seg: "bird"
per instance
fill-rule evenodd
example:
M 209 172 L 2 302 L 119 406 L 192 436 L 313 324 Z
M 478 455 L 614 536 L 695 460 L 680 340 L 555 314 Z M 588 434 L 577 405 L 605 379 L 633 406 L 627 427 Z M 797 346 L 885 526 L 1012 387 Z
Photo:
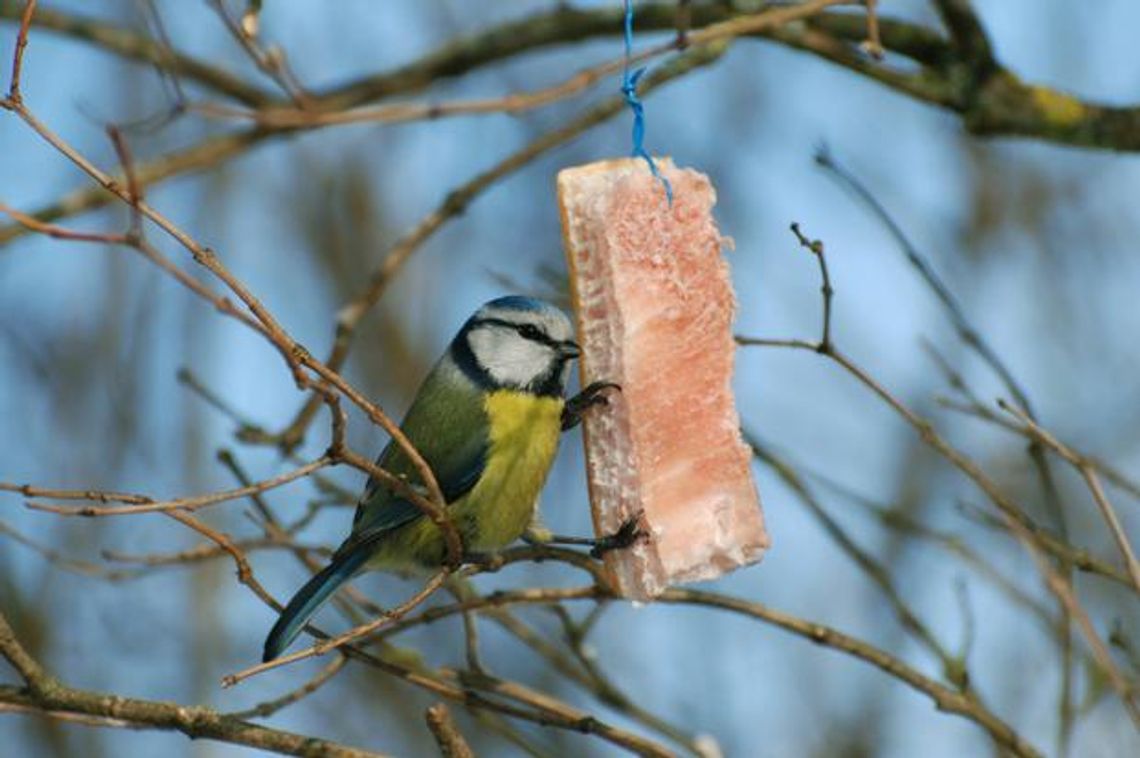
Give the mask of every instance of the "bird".
M 621 388 L 611 382 L 594 382 L 568 401 L 564 398 L 570 362 L 580 356 L 571 321 L 562 310 L 543 300 L 510 294 L 485 303 L 463 325 L 421 385 L 399 428 L 432 469 L 446 504 L 446 510 L 461 539 L 465 554 L 494 553 L 523 536 L 532 522 L 538 497 L 556 454 L 561 432 L 575 426 L 589 407 L 606 404 L 605 391 Z M 279 657 L 323 604 L 346 582 L 365 570 L 411 571 L 441 566 L 449 559 L 444 534 L 414 502 L 371 476 L 358 502 L 350 533 L 333 555 L 330 563 L 299 589 L 286 606 L 264 642 L 263 662 Z M 420 474 L 400 444 L 390 441 L 376 460 L 379 467 L 415 486 Z M 635 536 L 627 528 L 620 539 L 604 545 L 607 550 Z M 427 493 L 421 482 L 416 489 Z

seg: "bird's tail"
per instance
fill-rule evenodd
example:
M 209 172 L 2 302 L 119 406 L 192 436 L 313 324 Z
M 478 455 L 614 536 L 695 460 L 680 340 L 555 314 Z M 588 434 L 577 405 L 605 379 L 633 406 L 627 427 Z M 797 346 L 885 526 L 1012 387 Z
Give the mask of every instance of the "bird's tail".
M 292 597 L 267 637 L 264 645 L 263 662 L 267 662 L 276 658 L 289 646 L 309 620 L 332 595 L 362 567 L 372 552 L 369 545 L 361 544 L 352 549 L 338 552 L 327 567 L 315 575 Z

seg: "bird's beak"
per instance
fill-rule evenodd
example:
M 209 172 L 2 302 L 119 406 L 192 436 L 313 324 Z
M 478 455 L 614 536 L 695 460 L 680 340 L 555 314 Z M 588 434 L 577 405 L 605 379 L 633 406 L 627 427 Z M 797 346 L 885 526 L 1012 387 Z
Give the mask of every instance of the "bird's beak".
M 575 359 L 579 357 L 581 353 L 581 348 L 577 343 L 571 340 L 560 342 L 558 346 L 562 357 L 569 359 Z

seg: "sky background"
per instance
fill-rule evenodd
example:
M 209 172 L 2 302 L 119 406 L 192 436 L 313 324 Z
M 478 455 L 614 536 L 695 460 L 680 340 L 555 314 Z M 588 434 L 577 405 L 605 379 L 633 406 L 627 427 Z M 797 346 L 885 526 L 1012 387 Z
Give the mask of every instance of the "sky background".
M 1137 156 L 966 136 L 957 117 L 915 102 L 813 57 L 764 41 L 743 40 L 720 61 L 648 96 L 646 147 L 711 176 L 739 300 L 739 334 L 815 339 L 820 317 L 818 270 L 787 230 L 791 221 L 825 242 L 835 294 L 835 342 L 896 395 L 925 414 L 1012 493 L 1037 501 L 1024 441 L 936 404 L 951 389 L 922 345 L 933 344 L 988 402 L 1002 394 L 1001 384 L 956 338 L 947 317 L 878 221 L 811 160 L 821 143 L 870 187 L 954 291 L 966 312 L 1028 390 L 1043 423 L 1061 438 L 1128 471 L 1140 473 L 1140 352 L 1136 351 L 1140 165 Z M 66 487 L 120 489 L 167 497 L 234 486 L 214 451 L 233 448 L 257 478 L 289 469 L 273 450 L 239 445 L 231 422 L 177 382 L 184 366 L 246 417 L 272 429 L 286 424 L 302 399 L 273 349 L 131 252 L 26 236 L 0 249 L 0 480 Z M 348 125 L 268 142 L 220 168 L 174 179 L 148 191 L 150 202 L 212 248 L 302 343 L 324 355 L 338 308 L 395 241 L 461 183 L 618 89 L 617 77 L 569 101 L 517 116 L 487 115 L 392 126 Z M 850 492 L 878 504 L 910 503 L 923 522 L 958 534 L 1034 597 L 1049 600 L 1027 556 L 967 515 L 983 495 L 930 454 L 896 416 L 837 367 L 808 352 L 752 348 L 739 351 L 735 384 L 743 424 L 806 473 L 830 513 L 868 550 L 889 565 L 906 600 L 954 651 L 972 628 L 971 679 L 997 711 L 1040 749 L 1055 753 L 1057 652 L 1044 629 L 951 555 L 880 528 Z M 591 638 L 599 658 L 640 704 L 716 741 L 726 756 L 848 755 L 953 756 L 988 752 L 984 732 L 864 664 L 757 623 L 693 608 L 612 605 Z M 123 583 L 67 573 L 12 540 L 0 541 L 0 603 L 54 670 L 76 685 L 237 710 L 298 685 L 321 665 L 308 661 L 221 691 L 220 677 L 253 663 L 273 615 L 235 581 L 229 562 L 151 570 Z M 550 294 L 549 271 L 565 276 L 553 182 L 559 168 L 628 153 L 630 120 L 625 113 L 521 169 L 485 192 L 419 250 L 365 323 L 345 375 L 397 417 L 455 330 L 478 304 L 511 289 Z M 454 37 L 554 6 L 552 2 L 460 2 L 268 0 L 261 35 L 285 49 L 300 81 L 315 90 L 413 60 Z M 755 470 L 773 545 L 762 563 L 709 585 L 867 638 L 935 677 L 938 665 L 900 629 L 886 601 L 768 467 Z M 975 2 L 999 58 L 1021 78 L 1115 105 L 1140 102 L 1140 61 L 1134 50 L 1140 7 L 1132 0 Z M 25 63 L 24 93 L 33 112 L 102 167 L 116 163 L 100 124 L 152 115 L 170 101 L 155 72 L 67 38 L 34 30 Z M 269 723 L 399 755 L 423 754 L 430 744 L 418 718 L 431 698 L 351 666 L 341 677 Z M 76 521 L 27 511 L 18 496 L 0 496 L 0 521 L 79 559 L 103 563 L 102 551 L 161 552 L 196 545 L 196 536 L 161 516 Z M 0 742 L 27 754 L 238 755 L 241 749 L 157 733 L 46 728 L 22 716 L 0 717 Z M 435 86 L 430 99 L 485 97 L 546 86 L 621 52 L 619 37 L 533 52 Z M 0 114 L 0 202 L 32 210 L 85 183 L 83 177 L 11 115 Z M 157 2 L 174 46 L 266 85 L 203 2 Z M 589 531 L 580 436 L 567 436 L 542 500 L 544 518 L 557 532 Z M 1074 734 L 1072 755 L 1111 756 L 1140 752 L 1140 740 L 1112 695 L 1094 701 Z M 491 624 L 484 624 L 485 657 L 493 669 L 587 705 L 590 701 L 540 667 Z M 1115 554 L 1088 494 L 1067 471 L 1061 480 L 1072 541 L 1105 558 Z M 139 161 L 235 127 L 226 121 L 188 118 L 131 141 Z M 1076 582 L 1102 634 L 1116 621 L 1136 631 L 1136 599 L 1093 577 Z M 436 663 L 460 663 L 463 631 L 454 619 L 407 636 Z M 252 553 L 259 579 L 280 598 L 305 578 L 288 554 Z M 565 567 L 535 566 L 478 578 L 481 588 L 579 582 Z M 135 2 L 43 2 L 139 29 L 146 26 Z M 577 754 L 608 755 L 615 749 L 592 738 L 527 729 L 541 744 Z M 303 537 L 307 544 L 340 542 L 352 512 L 327 508 Z M 209 511 L 209 522 L 239 535 L 258 532 L 237 501 Z M 371 575 L 356 583 L 382 603 L 398 602 L 415 584 Z M 881 13 L 938 25 L 926 1 L 881 0 Z M 304 482 L 271 493 L 270 501 L 284 513 L 300 513 L 315 489 Z M 119 230 L 128 217 L 119 206 L 67 222 L 78 229 Z M 349 440 L 361 452 L 379 451 L 385 437 L 353 412 Z M 1110 491 L 1131 534 L 1140 533 L 1140 502 Z M 328 443 L 322 417 L 299 454 L 314 458 Z M 189 271 L 195 264 L 155 230 L 151 238 Z M 15 26 L 0 22 L 0 61 L 10 57 Z M 363 477 L 338 469 L 331 477 L 355 491 Z M 553 630 L 550 614 L 528 609 L 525 618 Z M 501 739 L 481 737 L 484 749 L 511 755 Z

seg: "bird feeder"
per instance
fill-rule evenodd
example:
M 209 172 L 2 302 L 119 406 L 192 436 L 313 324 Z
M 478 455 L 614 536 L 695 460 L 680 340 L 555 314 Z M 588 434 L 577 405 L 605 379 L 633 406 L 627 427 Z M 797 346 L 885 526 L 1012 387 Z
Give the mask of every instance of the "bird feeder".
M 629 547 L 608 552 L 604 559 L 614 589 L 627 598 L 648 600 L 675 583 L 711 579 L 760 559 L 769 543 L 751 468 L 751 452 L 742 439 L 731 384 L 735 350 L 732 326 L 736 303 L 723 250 L 732 242 L 719 233 L 711 212 L 717 195 L 707 176 L 691 169 L 677 169 L 668 158 L 656 160 L 660 174 L 672 187 L 671 201 L 662 182 L 640 158 L 603 161 L 560 171 L 557 184 L 565 251 L 570 270 L 573 304 L 582 353 L 579 363 L 582 387 L 596 380 L 619 383 L 621 394 L 611 395 L 609 405 L 586 415 L 583 428 L 593 521 L 597 535 L 614 534 L 628 519 L 638 518 L 647 537 Z

